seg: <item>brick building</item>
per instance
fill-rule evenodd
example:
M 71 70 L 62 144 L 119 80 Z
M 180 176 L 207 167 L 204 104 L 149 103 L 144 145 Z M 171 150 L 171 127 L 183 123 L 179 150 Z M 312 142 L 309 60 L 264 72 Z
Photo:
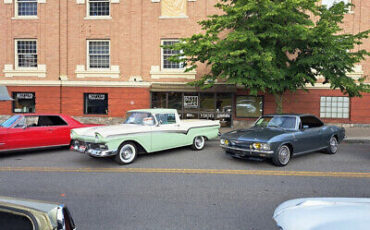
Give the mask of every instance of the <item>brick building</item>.
M 207 70 L 202 66 L 193 72 L 184 73 L 181 64 L 172 63 L 166 60 L 174 52 L 170 50 L 163 50 L 159 45 L 172 43 L 201 31 L 197 21 L 205 19 L 207 15 L 219 13 L 213 6 L 217 0 L 0 0 L 0 68 L 0 85 L 5 85 L 13 98 L 13 102 L 0 102 L 0 115 L 10 115 L 15 113 L 36 112 L 64 113 L 78 117 L 99 118 L 123 117 L 127 110 L 139 108 L 158 107 L 176 108 L 183 118 L 221 119 L 223 125 L 235 125 L 252 120 L 262 114 L 273 113 L 275 109 L 274 98 L 270 95 L 249 96 L 245 89 L 220 84 L 205 92 L 185 84 L 200 77 Z M 286 93 L 284 100 L 284 112 L 307 113 L 315 114 L 326 122 L 345 123 L 370 123 L 370 94 L 366 94 L 361 98 L 348 98 L 336 90 L 330 90 L 327 85 L 318 83 L 307 92 Z M 370 0 L 351 0 L 356 6 L 345 17 L 344 32 L 356 33 L 370 28 L 369 14 L 370 10 Z M 370 60 L 357 64 L 354 73 L 347 73 L 355 78 L 370 74 Z M 370 38 L 360 47 L 370 49 Z M 322 0 L 329 4 L 335 0 Z

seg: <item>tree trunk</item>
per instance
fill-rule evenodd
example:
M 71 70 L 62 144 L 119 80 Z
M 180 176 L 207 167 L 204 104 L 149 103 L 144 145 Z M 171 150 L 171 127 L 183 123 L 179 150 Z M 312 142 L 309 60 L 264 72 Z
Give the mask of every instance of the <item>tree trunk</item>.
M 283 95 L 281 94 L 274 94 L 276 106 L 276 113 L 278 114 L 282 114 L 283 112 Z

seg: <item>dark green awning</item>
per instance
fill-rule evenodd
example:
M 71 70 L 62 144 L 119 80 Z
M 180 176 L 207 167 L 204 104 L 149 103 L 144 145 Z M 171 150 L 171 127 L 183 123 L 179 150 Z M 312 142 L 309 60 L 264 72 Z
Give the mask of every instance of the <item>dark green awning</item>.
M 13 100 L 9 95 L 8 91 L 6 86 L 0 86 L 0 101 L 9 101 Z
M 170 84 L 162 83 L 153 83 L 151 87 L 151 92 L 211 92 L 228 93 L 232 93 L 236 92 L 236 87 L 235 85 L 225 84 L 216 84 L 211 88 L 207 89 L 203 89 L 185 84 L 178 84 L 174 83 Z

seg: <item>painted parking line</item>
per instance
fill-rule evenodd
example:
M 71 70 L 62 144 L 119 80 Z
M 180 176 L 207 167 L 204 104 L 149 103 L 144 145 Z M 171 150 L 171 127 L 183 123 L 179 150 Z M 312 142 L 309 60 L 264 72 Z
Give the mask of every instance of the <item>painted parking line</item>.
M 283 176 L 291 176 L 314 177 L 332 177 L 355 178 L 370 178 L 370 172 L 333 172 L 311 171 L 299 171 L 257 170 L 238 170 L 216 169 L 186 169 L 164 168 L 71 168 L 49 167 L 0 167 L 0 172 L 59 172 L 94 173 L 163 173 L 186 174 L 214 174 L 237 175 L 250 175 Z

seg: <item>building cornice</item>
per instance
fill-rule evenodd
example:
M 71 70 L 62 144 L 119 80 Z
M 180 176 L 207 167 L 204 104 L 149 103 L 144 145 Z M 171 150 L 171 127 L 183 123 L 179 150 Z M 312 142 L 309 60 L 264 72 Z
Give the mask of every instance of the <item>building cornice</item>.
M 149 88 L 152 84 L 148 82 L 138 82 L 116 81 L 64 81 L 42 80 L 0 80 L 0 84 L 8 86 L 52 86 L 75 87 L 122 87 L 145 88 Z

